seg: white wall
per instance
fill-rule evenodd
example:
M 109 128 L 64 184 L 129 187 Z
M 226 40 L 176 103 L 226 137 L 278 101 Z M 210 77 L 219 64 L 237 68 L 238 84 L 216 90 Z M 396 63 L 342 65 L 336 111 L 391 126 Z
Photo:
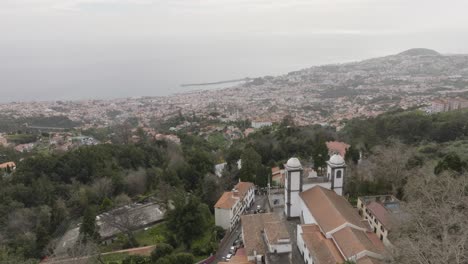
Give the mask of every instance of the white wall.
M 224 228 L 225 229 L 230 229 L 231 225 L 231 211 L 232 210 L 228 209 L 215 208 L 215 224 Z
M 344 177 L 345 172 L 344 168 L 339 168 L 334 170 L 335 175 L 335 179 L 334 184 L 335 191 L 338 195 L 342 196 L 343 188 Z M 336 178 L 340 170 L 341 174 L 341 176 L 340 178 Z
M 269 247 L 269 251 L 272 253 L 276 252 L 275 251 L 275 249 L 277 253 L 288 253 L 292 251 L 292 248 L 291 243 L 286 243 L 288 244 L 270 244 Z
M 291 190 L 300 190 L 300 172 L 298 171 L 293 171 L 295 172 L 291 172 Z
M 301 207 L 300 203 L 301 199 L 299 196 L 299 192 L 292 192 L 291 195 L 291 217 L 299 217 L 301 212 Z
M 297 244 L 299 251 L 303 256 L 304 263 L 313 264 L 313 257 L 310 251 L 306 247 L 302 238 L 302 229 L 300 225 L 298 225 L 297 228 Z
M 303 219 L 302 218 L 303 224 L 317 224 L 317 223 L 315 219 L 310 212 L 304 201 L 301 199 L 300 198 L 300 203 L 301 211 Z
M 303 187 L 303 191 L 305 191 L 310 189 L 316 186 L 320 186 L 322 187 L 330 190 L 331 188 L 331 182 L 326 182 L 324 183 L 316 183 L 304 184 Z

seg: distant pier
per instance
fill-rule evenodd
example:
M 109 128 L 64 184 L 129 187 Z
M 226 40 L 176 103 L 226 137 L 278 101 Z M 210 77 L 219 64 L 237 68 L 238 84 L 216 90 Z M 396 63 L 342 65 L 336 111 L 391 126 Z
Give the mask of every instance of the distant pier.
M 185 87 L 200 86 L 218 85 L 221 84 L 231 83 L 244 81 L 247 82 L 251 80 L 251 78 L 243 78 L 241 79 L 229 80 L 213 82 L 201 83 L 195 83 L 185 84 L 181 84 L 181 87 Z

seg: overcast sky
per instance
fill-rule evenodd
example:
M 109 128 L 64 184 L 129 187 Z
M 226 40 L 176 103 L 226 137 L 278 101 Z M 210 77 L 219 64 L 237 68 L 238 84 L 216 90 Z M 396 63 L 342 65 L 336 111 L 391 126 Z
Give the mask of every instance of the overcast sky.
M 0 0 L 0 81 L 1 101 L 95 98 L 168 94 L 179 91 L 176 84 L 187 82 L 208 81 L 266 74 L 279 74 L 283 71 L 319 64 L 366 58 L 417 46 L 437 49 L 445 53 L 468 53 L 468 1 L 463 0 L 221 0 Z

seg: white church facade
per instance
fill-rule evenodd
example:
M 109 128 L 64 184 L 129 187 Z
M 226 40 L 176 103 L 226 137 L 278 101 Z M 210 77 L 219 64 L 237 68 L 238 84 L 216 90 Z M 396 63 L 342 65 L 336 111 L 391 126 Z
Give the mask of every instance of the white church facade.
M 357 212 L 342 195 L 345 181 L 346 165 L 342 156 L 334 153 L 327 163 L 326 175 L 320 177 L 303 175 L 303 167 L 297 158 L 290 158 L 285 165 L 285 204 L 284 213 L 287 218 L 299 218 L 301 222 L 297 227 L 297 245 L 305 264 L 319 264 L 342 263 L 348 259 L 358 264 L 381 264 L 386 254 L 385 246 L 379 238 L 361 218 Z
M 291 218 L 300 217 L 300 193 L 308 190 L 316 186 L 320 186 L 327 189 L 332 190 L 339 195 L 343 195 L 344 180 L 346 171 L 346 165 L 343 157 L 337 154 L 333 154 L 327 164 L 327 175 L 320 177 L 303 176 L 303 168 L 300 162 L 297 158 L 290 158 L 285 165 L 285 205 L 284 212 L 287 218 Z

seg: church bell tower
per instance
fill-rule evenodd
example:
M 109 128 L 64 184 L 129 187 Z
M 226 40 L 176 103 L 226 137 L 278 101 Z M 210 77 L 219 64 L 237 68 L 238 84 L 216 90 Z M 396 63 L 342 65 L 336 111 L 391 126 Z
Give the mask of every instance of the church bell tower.
M 342 156 L 338 154 L 334 154 L 327 163 L 327 177 L 328 179 L 331 183 L 331 190 L 336 191 L 334 192 L 341 196 L 343 195 L 344 180 L 346 169 L 346 165 L 344 160 Z
M 290 158 L 285 165 L 285 177 L 286 175 L 285 184 L 285 214 L 287 218 L 292 218 L 300 216 L 300 199 L 299 195 L 302 191 L 302 178 L 303 170 L 302 166 L 300 162 L 297 158 Z

